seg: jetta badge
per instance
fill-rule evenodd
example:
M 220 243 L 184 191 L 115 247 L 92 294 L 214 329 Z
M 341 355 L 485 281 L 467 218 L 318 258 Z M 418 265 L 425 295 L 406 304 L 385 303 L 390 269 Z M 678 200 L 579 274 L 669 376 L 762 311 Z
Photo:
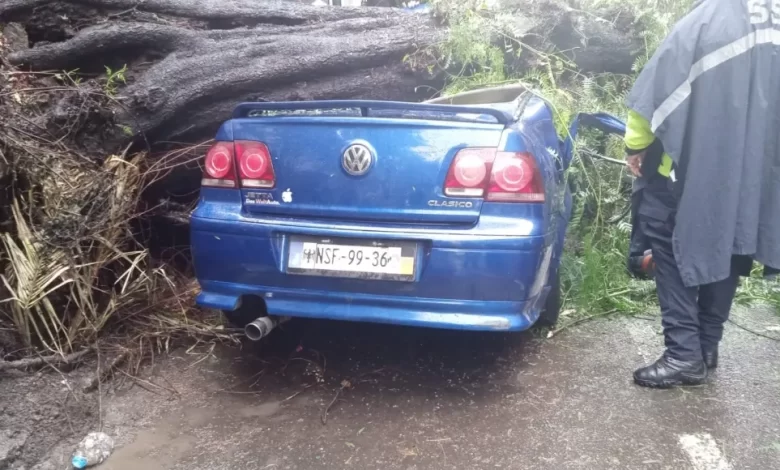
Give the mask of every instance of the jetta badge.
M 371 150 L 366 145 L 360 144 L 353 144 L 344 151 L 342 158 L 342 165 L 345 171 L 351 175 L 356 176 L 364 175 L 369 169 L 374 158 Z

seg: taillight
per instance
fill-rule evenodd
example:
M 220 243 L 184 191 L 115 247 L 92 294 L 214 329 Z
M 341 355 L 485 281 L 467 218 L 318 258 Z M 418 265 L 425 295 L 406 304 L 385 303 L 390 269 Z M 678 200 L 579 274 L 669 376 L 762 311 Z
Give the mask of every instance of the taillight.
M 458 152 L 450 167 L 445 183 L 444 190 L 446 196 L 479 197 L 484 196 L 490 173 L 490 168 L 496 154 L 496 150 L 489 148 L 467 148 Z
M 234 164 L 234 159 L 233 144 L 230 142 L 216 142 L 209 150 L 205 158 L 204 169 L 205 174 L 202 179 L 202 186 L 220 187 L 227 188 L 236 188 L 236 182 Z
M 275 175 L 272 164 L 270 152 L 265 144 L 259 142 L 249 141 L 235 141 L 235 149 L 237 157 L 240 180 L 242 187 L 258 188 L 273 188 L 275 185 Z
M 260 142 L 248 141 L 238 141 L 234 142 L 217 142 L 209 150 L 205 158 L 204 171 L 202 186 L 229 188 L 234 188 L 238 187 L 236 175 L 238 175 L 241 187 L 258 188 L 273 188 L 275 184 L 275 175 L 269 150 L 266 145 Z
M 542 179 L 533 156 L 527 153 L 499 152 L 494 148 L 467 148 L 458 152 L 451 165 L 446 178 L 444 188 L 445 195 L 456 197 L 485 197 L 487 201 L 502 202 L 543 202 L 545 197 Z
M 526 153 L 498 152 L 492 167 L 491 177 L 486 198 L 488 201 L 507 202 L 543 202 L 545 199 L 543 183 L 535 161 L 532 155 Z

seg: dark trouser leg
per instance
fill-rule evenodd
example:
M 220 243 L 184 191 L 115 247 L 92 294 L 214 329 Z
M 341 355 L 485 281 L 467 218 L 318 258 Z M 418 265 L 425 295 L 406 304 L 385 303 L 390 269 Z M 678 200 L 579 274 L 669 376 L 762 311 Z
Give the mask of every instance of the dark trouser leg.
M 659 301 L 661 307 L 666 349 L 669 356 L 680 361 L 702 361 L 702 355 L 700 339 L 699 306 L 697 300 L 699 287 L 686 287 L 681 278 L 674 256 L 672 240 L 674 225 L 671 218 L 665 222 L 649 217 L 640 215 L 642 228 L 650 243 L 656 268 L 656 282 Z
M 661 307 L 666 349 L 665 354 L 653 364 L 634 371 L 634 381 L 640 386 L 665 388 L 674 386 L 697 385 L 704 383 L 707 378 L 707 368 L 701 348 L 698 297 L 699 287 L 686 287 L 682 280 L 674 255 L 673 238 L 677 205 L 677 197 L 671 180 L 656 177 L 647 181 L 639 208 L 640 224 L 652 251 L 658 296 Z
M 739 280 L 739 275 L 732 274 L 732 276 L 720 282 L 701 286 L 699 290 L 699 331 L 702 348 L 709 351 L 717 347 L 723 335 L 724 324 L 728 318 L 734 299 Z

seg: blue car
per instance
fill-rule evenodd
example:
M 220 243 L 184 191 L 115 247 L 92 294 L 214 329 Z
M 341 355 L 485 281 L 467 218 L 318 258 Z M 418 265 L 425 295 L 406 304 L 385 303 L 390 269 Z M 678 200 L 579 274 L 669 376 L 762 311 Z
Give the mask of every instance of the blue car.
M 517 331 L 536 325 L 555 325 L 562 301 L 558 269 L 572 200 L 563 174 L 571 158 L 571 141 L 561 141 L 555 132 L 551 110 L 543 99 L 515 87 L 478 91 L 423 104 L 374 101 L 337 101 L 240 104 L 218 131 L 215 142 L 206 155 L 199 203 L 191 217 L 191 242 L 197 277 L 202 289 L 197 304 L 221 310 L 253 340 L 264 336 L 283 318 L 304 317 L 468 330 Z

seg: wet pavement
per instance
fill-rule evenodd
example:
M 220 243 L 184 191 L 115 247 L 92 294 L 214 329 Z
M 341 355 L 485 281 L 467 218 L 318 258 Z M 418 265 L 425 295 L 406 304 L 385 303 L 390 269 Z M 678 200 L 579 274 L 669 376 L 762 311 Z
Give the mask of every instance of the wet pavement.
M 200 346 L 157 363 L 143 378 L 150 393 L 139 386 L 104 398 L 104 430 L 116 437 L 119 448 L 99 470 L 160 469 L 548 469 L 684 469 L 707 470 L 780 468 L 780 344 L 729 324 L 721 355 L 721 366 L 704 387 L 666 391 L 641 389 L 630 382 L 633 369 L 655 359 L 662 349 L 659 320 L 622 317 L 589 322 L 548 339 L 525 334 L 481 334 L 327 322 L 293 322 L 261 346 L 246 346 L 241 350 Z M 770 311 L 738 311 L 732 318 L 740 324 L 772 337 L 780 318 Z M 325 425 L 322 411 L 332 402 Z

